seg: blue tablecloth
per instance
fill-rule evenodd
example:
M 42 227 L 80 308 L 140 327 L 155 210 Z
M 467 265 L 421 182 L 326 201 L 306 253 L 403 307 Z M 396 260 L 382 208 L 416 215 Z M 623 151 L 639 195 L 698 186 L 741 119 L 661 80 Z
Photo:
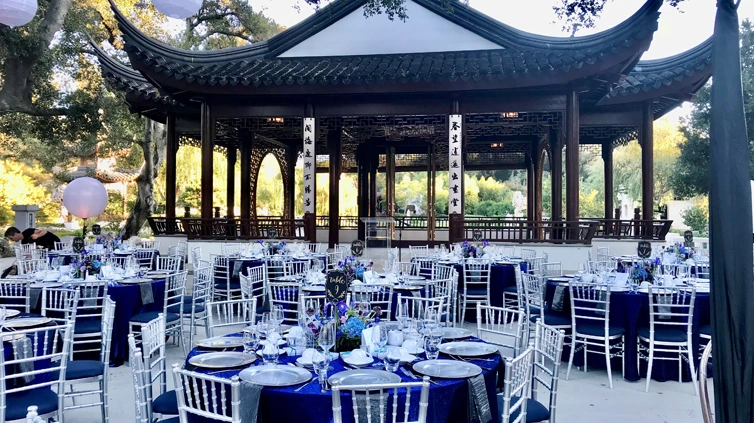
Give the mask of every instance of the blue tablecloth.
M 647 361 L 638 359 L 637 328 L 649 327 L 649 298 L 647 293 L 617 292 L 612 292 L 610 296 L 610 322 L 626 328 L 624 349 L 625 367 L 624 378 L 629 381 L 637 381 L 646 376 L 647 368 Z M 706 293 L 697 293 L 694 306 L 694 314 L 692 330 L 692 344 L 695 348 L 699 343 L 699 327 L 710 324 L 710 295 Z M 658 381 L 678 380 L 678 366 L 677 361 L 655 360 L 653 366 L 652 379 Z M 587 358 L 589 367 L 606 368 L 604 356 L 590 353 Z M 557 283 L 548 282 L 546 296 L 548 307 L 551 305 Z M 550 311 L 570 316 L 570 297 L 567 289 L 564 298 L 562 312 Z M 583 366 L 583 352 L 579 351 L 574 358 L 574 365 Z M 563 359 L 567 366 L 571 345 L 567 342 L 563 352 Z M 612 369 L 620 371 L 621 361 L 620 357 L 616 357 L 611 361 Z M 690 375 L 685 360 L 682 368 L 684 381 L 690 381 Z M 698 365 L 698 355 L 696 350 L 690 352 Z M 638 360 L 641 367 L 637 367 Z
M 301 385 L 279 388 L 267 387 L 263 389 L 260 401 L 259 421 L 267 423 L 309 423 L 332 422 L 332 392 L 321 393 L 319 384 L 315 382 L 306 386 L 298 392 L 293 391 Z M 427 423 L 455 423 L 468 421 L 468 382 L 464 379 L 436 380 L 440 385 L 430 384 L 430 392 Z M 500 356 L 494 355 L 495 362 L 479 361 L 475 364 L 492 369 L 483 371 L 494 422 L 499 420 L 496 398 L 496 377 L 501 364 Z M 343 395 L 343 423 L 353 423 L 353 413 L 349 395 Z M 334 369 L 327 374 L 331 375 L 346 370 L 341 360 L 337 359 L 330 364 Z M 238 374 L 241 370 L 230 370 L 212 375 L 228 379 Z M 295 361 L 295 357 L 282 356 L 278 361 L 282 366 Z M 189 354 L 187 360 L 196 355 L 211 351 L 195 348 Z M 421 388 L 413 388 L 412 393 L 412 403 L 416 404 Z M 190 415 L 189 422 L 206 422 L 212 421 Z M 396 373 L 406 382 L 417 382 L 400 372 Z M 405 402 L 402 394 L 399 398 L 399 403 Z M 196 370 L 205 374 L 211 370 Z M 254 365 L 262 364 L 259 359 Z M 187 368 L 194 367 L 187 364 Z
M 5 361 L 14 360 L 13 347 L 11 342 L 6 341 L 1 343 L 3 344 L 3 353 Z M 34 370 L 48 369 L 51 365 L 51 360 L 49 359 L 36 360 L 34 363 Z M 40 333 L 39 343 L 37 346 L 38 350 L 35 356 L 39 356 L 51 353 L 51 345 L 47 345 L 48 350 L 43 352 L 44 344 L 44 339 Z M 34 383 L 42 383 L 51 381 L 51 373 L 47 372 L 36 376 L 31 382 Z M 7 388 L 19 387 L 27 384 L 20 378 L 15 379 L 8 379 L 6 383 Z M 19 372 L 18 368 L 15 366 L 6 366 L 5 371 L 6 375 L 12 375 Z M 32 313 L 25 313 L 21 312 L 16 318 L 31 317 L 41 317 L 41 315 Z M 57 348 L 62 348 L 62 338 L 58 338 L 57 344 Z M 53 326 L 55 322 L 50 322 L 44 326 Z M 50 333 L 50 342 L 54 339 L 51 331 Z M 33 344 L 34 340 L 33 337 L 28 337 Z M 52 389 L 52 385 L 50 387 L 41 389 Z M 34 328 L 25 328 L 25 330 Z
M 503 294 L 506 287 L 516 286 L 515 271 L 515 265 L 504 264 L 494 264 L 491 266 L 490 285 L 490 301 L 492 306 L 500 307 L 504 307 L 504 301 Z M 464 286 L 463 271 L 463 266 L 459 264 L 454 266 L 459 274 L 459 279 L 458 290 L 459 294 L 463 293 Z M 476 311 L 467 310 L 465 320 L 469 322 L 476 322 Z M 527 271 L 527 263 L 523 262 L 520 265 L 522 273 Z M 461 305 L 459 303 L 459 312 Z
M 142 302 L 139 286 L 135 284 L 123 285 L 114 285 L 108 288 L 108 295 L 116 304 L 112 335 L 110 361 L 112 365 L 120 365 L 127 361 L 129 353 L 128 348 L 128 344 L 129 322 L 132 317 L 142 312 L 157 311 L 162 311 L 164 302 L 165 284 L 165 279 L 161 280 L 156 280 L 151 283 L 154 299 L 154 303 L 145 305 Z

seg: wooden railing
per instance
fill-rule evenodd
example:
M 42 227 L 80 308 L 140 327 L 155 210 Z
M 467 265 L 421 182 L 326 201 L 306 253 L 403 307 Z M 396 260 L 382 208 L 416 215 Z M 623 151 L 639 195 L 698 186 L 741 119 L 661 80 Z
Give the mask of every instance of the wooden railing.
M 188 239 L 214 239 L 219 240 L 242 239 L 268 239 L 272 238 L 289 239 L 297 239 L 301 240 L 308 239 L 309 232 L 306 228 L 305 219 L 289 219 L 267 218 L 245 219 L 232 219 L 216 218 L 212 219 L 184 218 L 181 221 Z
M 402 224 L 404 230 L 420 229 L 425 230 L 427 229 L 427 216 L 423 216 L 397 216 L 393 218 L 396 220 L 396 228 L 400 228 Z M 355 216 L 339 216 L 339 229 L 358 229 L 359 217 Z M 435 217 L 436 227 L 438 229 L 448 229 L 448 216 Z M 329 216 L 317 216 L 316 221 L 317 228 L 325 228 L 329 227 Z
M 154 235 L 181 235 L 185 234 L 182 222 L 179 218 L 155 217 L 148 217 L 147 220 L 150 227 Z
M 471 219 L 456 215 L 451 216 L 450 242 L 462 242 L 463 240 L 482 239 L 493 242 L 538 243 L 565 244 L 579 244 L 590 245 L 598 229 L 599 222 L 595 221 L 570 222 L 532 221 L 499 218 Z
M 600 223 L 594 238 L 607 239 L 628 239 L 657 240 L 664 241 L 670 229 L 673 222 L 672 220 L 626 220 L 604 219 L 582 219 L 582 222 L 589 221 L 596 221 Z

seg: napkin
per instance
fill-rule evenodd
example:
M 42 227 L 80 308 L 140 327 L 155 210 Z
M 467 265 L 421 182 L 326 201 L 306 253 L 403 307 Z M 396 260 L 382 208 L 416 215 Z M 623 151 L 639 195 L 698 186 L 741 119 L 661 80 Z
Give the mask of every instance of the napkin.
M 42 288 L 30 288 L 29 291 L 29 298 L 30 308 L 35 310 L 38 306 L 39 300 L 42 292 Z
M 562 312 L 563 310 L 564 301 L 566 289 L 566 287 L 562 285 L 558 285 L 555 289 L 551 306 L 552 311 Z
M 362 330 L 362 345 L 363 345 L 367 346 L 370 351 L 372 350 L 371 345 L 372 347 L 372 332 L 374 328 L 372 327 L 371 327 L 366 329 Z
M 623 285 L 627 285 L 628 281 L 628 273 L 617 273 L 615 277 L 615 285 L 621 286 Z
M 477 376 L 470 378 L 468 383 L 469 389 L 470 419 L 469 421 L 473 423 L 487 423 L 492 421 L 492 416 L 489 403 L 485 381 L 483 375 L 477 375 Z
M 152 287 L 151 282 L 144 283 L 138 283 L 142 302 L 143 305 L 146 305 L 154 303 L 154 299 Z
M 25 336 L 18 339 L 14 339 L 10 342 L 12 343 L 15 360 L 19 360 L 28 359 L 33 357 L 32 345 L 31 340 Z M 18 363 L 19 373 L 24 373 L 34 371 L 34 363 L 30 361 Z M 34 379 L 35 375 L 27 375 L 23 377 L 24 383 L 29 383 Z
M 256 422 L 258 413 L 260 397 L 263 387 L 264 386 L 248 382 L 241 381 L 240 390 L 241 398 L 244 398 L 240 403 L 239 409 L 240 419 L 241 422 Z
M 233 277 L 238 277 L 240 273 L 243 263 L 243 261 L 241 260 L 235 260 L 233 270 L 233 274 L 232 272 Z
M 381 411 L 380 404 L 388 404 L 388 394 L 384 392 L 380 394 L 376 393 L 367 397 L 367 395 L 363 393 L 356 394 L 354 397 L 358 411 L 356 415 L 365 417 L 363 420 L 359 418 L 359 421 L 367 421 L 373 423 L 381 423 L 385 422 L 385 414 L 383 409 Z

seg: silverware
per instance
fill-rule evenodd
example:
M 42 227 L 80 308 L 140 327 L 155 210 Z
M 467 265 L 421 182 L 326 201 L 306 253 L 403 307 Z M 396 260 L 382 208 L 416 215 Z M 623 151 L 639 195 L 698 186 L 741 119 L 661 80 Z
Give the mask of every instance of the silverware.
M 454 356 L 450 355 L 451 358 L 456 360 L 470 363 L 474 364 L 478 366 L 484 370 L 490 371 L 493 369 L 489 367 L 482 366 L 476 363 L 474 363 L 470 360 L 463 358 L 464 357 Z
M 294 392 L 299 392 L 299 391 L 313 382 L 319 380 L 315 378 L 314 378 L 310 380 L 310 381 L 295 389 Z
M 407 368 L 401 368 L 407 376 L 412 378 L 415 379 L 421 379 L 423 378 L 417 375 Z M 441 384 L 435 381 L 436 380 L 429 379 L 430 383 L 432 383 L 438 386 Z

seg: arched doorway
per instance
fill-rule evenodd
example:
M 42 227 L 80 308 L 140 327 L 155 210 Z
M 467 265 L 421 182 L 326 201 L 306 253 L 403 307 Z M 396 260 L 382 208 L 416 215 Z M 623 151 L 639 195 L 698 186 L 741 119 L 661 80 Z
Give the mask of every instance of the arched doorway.
M 256 191 L 252 197 L 254 206 L 253 209 L 256 216 L 269 216 L 282 217 L 285 213 L 285 190 L 281 166 L 276 156 L 272 153 L 268 153 L 261 162 L 256 177 Z

